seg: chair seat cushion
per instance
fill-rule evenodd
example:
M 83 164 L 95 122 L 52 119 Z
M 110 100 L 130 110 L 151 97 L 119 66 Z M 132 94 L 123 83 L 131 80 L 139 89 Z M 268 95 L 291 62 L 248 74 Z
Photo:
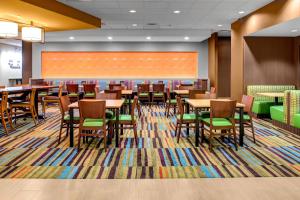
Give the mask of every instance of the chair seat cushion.
M 243 117 L 244 120 L 249 121 L 250 120 L 250 116 L 248 114 L 244 114 Z M 235 113 L 235 118 L 234 116 L 235 120 L 239 120 L 240 118 L 240 114 L 239 113 Z
M 85 93 L 84 97 L 95 97 L 95 93 Z
M 194 114 L 183 114 L 183 120 L 186 121 L 192 121 L 196 120 L 196 115 Z M 177 115 L 177 119 L 180 120 L 180 115 Z
M 107 119 L 112 119 L 114 116 L 114 112 L 110 110 L 106 110 L 105 113 L 107 115 L 105 115 Z
M 294 114 L 293 119 L 293 125 L 291 125 L 297 128 L 300 128 L 300 113 L 296 113 L 298 114 Z
M 270 109 L 271 119 L 274 120 L 281 122 L 284 122 L 284 110 L 283 106 L 271 106 Z
M 270 107 L 274 105 L 274 102 L 272 101 L 255 101 L 254 100 L 252 109 L 253 113 L 260 114 L 270 114 Z
M 71 93 L 67 95 L 70 97 L 78 97 L 80 95 L 76 93 Z
M 177 100 L 175 99 L 171 99 L 170 103 L 171 101 L 171 104 L 177 104 Z
M 66 121 L 70 121 L 70 114 L 69 116 L 68 114 L 64 116 L 64 120 Z M 79 121 L 80 119 L 80 117 L 78 116 L 74 116 L 73 119 L 75 121 Z
M 212 126 L 218 127 L 218 126 L 222 127 L 220 126 L 232 126 L 231 120 L 230 122 L 228 119 L 224 118 L 213 118 L 212 121 Z M 204 121 L 205 123 L 210 125 L 210 118 L 206 118 L 202 119 L 203 123 Z
M 39 98 L 40 97 L 43 97 L 49 95 L 48 92 L 42 92 L 38 93 Z
M 83 123 L 83 126 L 86 127 L 101 127 L 105 125 L 104 120 L 102 119 L 98 119 L 86 118 Z M 106 122 L 107 124 L 107 119 Z
M 164 97 L 164 93 L 160 92 L 157 92 L 152 94 L 154 95 L 152 96 L 157 97 Z
M 138 96 L 141 97 L 148 97 L 149 95 L 149 93 L 145 92 L 141 93 L 139 93 Z
M 120 114 L 119 119 L 120 122 L 125 121 L 132 121 L 132 119 L 131 115 L 121 115 Z M 116 121 L 116 116 L 114 116 L 112 120 L 115 121 Z M 135 115 L 134 118 L 135 121 L 137 119 Z

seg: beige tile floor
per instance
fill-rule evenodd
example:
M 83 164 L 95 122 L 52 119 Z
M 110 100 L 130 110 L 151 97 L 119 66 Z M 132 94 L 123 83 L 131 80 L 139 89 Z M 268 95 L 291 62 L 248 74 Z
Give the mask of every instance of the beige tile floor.
M 90 199 L 95 200 L 99 199 L 108 200 L 118 199 L 127 200 L 153 200 L 166 199 L 183 200 L 187 199 L 198 200 L 210 200 L 214 199 L 223 200 L 279 200 L 300 200 L 300 178 L 236 178 L 234 179 L 179 179 L 157 180 L 63 180 L 7 179 L 0 180 L 0 200 L 14 200 L 18 199 L 27 200 L 63 200 L 67 199 L 74 200 L 85 200 Z

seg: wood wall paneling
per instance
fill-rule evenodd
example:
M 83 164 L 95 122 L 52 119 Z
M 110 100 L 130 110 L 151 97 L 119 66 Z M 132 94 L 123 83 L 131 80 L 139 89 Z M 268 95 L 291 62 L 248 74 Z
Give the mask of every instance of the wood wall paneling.
M 29 83 L 29 79 L 32 78 L 32 44 L 33 43 L 29 42 L 22 41 L 22 82 L 23 84 L 27 84 Z
M 217 83 L 218 79 L 217 75 L 218 57 L 218 50 L 217 46 L 218 40 L 218 34 L 214 32 L 208 40 L 208 67 L 209 65 L 208 72 L 209 78 L 211 87 L 217 87 Z

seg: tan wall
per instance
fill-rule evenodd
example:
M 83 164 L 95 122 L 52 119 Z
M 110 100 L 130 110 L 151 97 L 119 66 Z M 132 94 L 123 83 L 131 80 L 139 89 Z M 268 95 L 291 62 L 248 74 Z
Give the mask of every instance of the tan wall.
M 244 36 L 248 36 L 250 34 L 258 31 L 265 28 L 300 17 L 300 0 L 276 0 L 262 8 L 239 20 L 235 22 L 231 25 L 232 32 L 231 45 L 231 98 L 239 100 L 243 94 L 244 82 L 244 44 Z
M 218 55 L 218 50 L 217 45 L 218 41 L 218 37 L 217 33 L 215 33 L 211 35 L 211 36 L 208 40 L 208 74 L 210 82 L 210 86 L 213 87 L 217 87 L 217 83 L 218 79 L 217 77 Z

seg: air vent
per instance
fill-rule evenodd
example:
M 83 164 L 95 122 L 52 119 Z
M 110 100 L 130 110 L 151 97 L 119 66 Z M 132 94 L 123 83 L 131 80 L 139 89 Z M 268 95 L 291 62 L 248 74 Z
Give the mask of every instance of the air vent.
M 159 24 L 155 23 L 146 23 L 148 24 L 144 25 L 144 29 L 159 29 L 160 28 Z

